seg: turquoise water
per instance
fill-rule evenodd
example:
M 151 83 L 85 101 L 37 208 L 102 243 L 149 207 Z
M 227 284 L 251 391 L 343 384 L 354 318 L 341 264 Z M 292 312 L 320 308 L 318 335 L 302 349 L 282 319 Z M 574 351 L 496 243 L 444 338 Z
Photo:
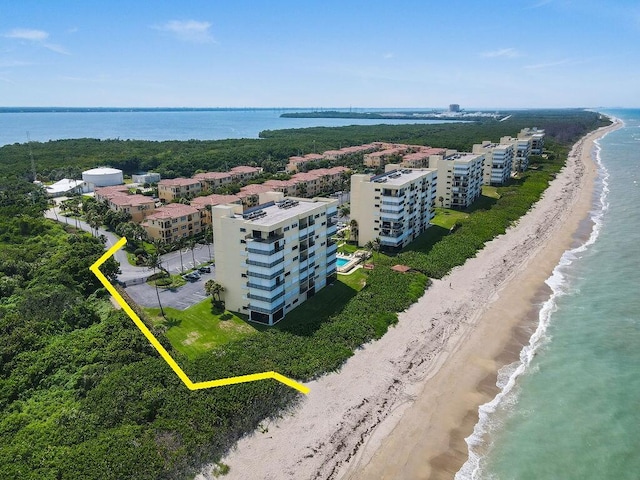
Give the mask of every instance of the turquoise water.
M 349 261 L 348 259 L 340 258 L 342 257 L 337 257 L 336 260 L 336 266 L 338 267 L 342 267 L 348 263 Z
M 566 254 L 548 282 L 554 293 L 540 311 L 540 325 L 530 345 L 523 350 L 520 362 L 502 370 L 498 381 L 503 390 L 495 400 L 480 409 L 480 420 L 473 435 L 467 439 L 471 450 L 469 460 L 458 474 L 456 479 L 640 479 L 640 128 L 640 110 L 613 110 L 605 112 L 624 120 L 625 126 L 600 140 L 601 176 L 593 212 L 594 231 L 586 244 Z

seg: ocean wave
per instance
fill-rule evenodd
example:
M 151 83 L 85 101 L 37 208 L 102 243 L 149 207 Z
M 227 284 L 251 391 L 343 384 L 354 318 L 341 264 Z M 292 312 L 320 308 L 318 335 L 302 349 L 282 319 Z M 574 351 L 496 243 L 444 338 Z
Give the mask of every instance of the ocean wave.
M 604 136 L 594 142 L 593 156 L 599 171 L 596 189 L 597 200 L 590 215 L 593 225 L 589 238 L 582 244 L 564 253 L 551 275 L 545 282 L 550 288 L 552 292 L 549 298 L 540 308 L 538 325 L 528 344 L 522 348 L 518 361 L 503 367 L 499 370 L 496 384 L 500 391 L 492 401 L 479 406 L 479 419 L 472 434 L 465 439 L 468 446 L 469 458 L 455 476 L 455 480 L 478 480 L 482 478 L 490 480 L 494 477 L 487 472 L 483 472 L 483 462 L 487 452 L 491 447 L 491 434 L 499 430 L 504 421 L 504 415 L 495 415 L 497 411 L 510 413 L 518 402 L 518 379 L 523 373 L 536 370 L 529 367 L 538 350 L 550 340 L 546 330 L 551 323 L 552 315 L 557 309 L 557 299 L 568 292 L 569 286 L 567 268 L 581 257 L 582 253 L 595 243 L 600 233 L 605 215 L 609 208 L 608 196 L 609 192 L 609 173 L 602 161 L 600 141 Z

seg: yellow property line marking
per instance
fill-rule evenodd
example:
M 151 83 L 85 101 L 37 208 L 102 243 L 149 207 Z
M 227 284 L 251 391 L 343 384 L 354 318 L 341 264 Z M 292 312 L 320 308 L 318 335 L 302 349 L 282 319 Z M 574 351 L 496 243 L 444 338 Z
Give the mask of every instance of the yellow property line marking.
M 254 381 L 263 380 L 271 378 L 280 382 L 305 394 L 309 393 L 310 389 L 307 387 L 274 371 L 265 372 L 194 383 L 180 367 L 127 303 L 99 269 L 102 264 L 127 242 L 124 236 L 94 263 L 90 268 L 104 286 L 150 342 L 172 369 L 190 390 L 196 390 L 222 386 Z

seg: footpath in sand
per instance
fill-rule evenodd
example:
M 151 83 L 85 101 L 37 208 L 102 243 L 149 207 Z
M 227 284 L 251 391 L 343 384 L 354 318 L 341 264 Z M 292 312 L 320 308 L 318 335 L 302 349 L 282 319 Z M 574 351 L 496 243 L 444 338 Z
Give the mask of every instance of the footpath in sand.
M 518 353 L 533 331 L 531 317 L 545 294 L 543 287 L 564 251 L 571 247 L 593 204 L 593 186 L 598 170 L 592 158 L 593 142 L 614 126 L 591 133 L 574 145 L 566 165 L 544 194 L 541 200 L 506 233 L 490 242 L 473 258 L 441 280 L 436 280 L 421 299 L 400 315 L 400 321 L 380 340 L 366 345 L 347 361 L 341 370 L 309 383 L 312 392 L 280 420 L 267 424 L 268 431 L 245 436 L 223 461 L 232 468 L 224 479 L 347 479 L 351 480 L 451 478 L 466 460 L 467 448 L 464 438 L 472 433 L 477 417 L 478 406 L 490 400 L 497 392 L 495 381 L 498 369 L 518 358 Z M 196 478 L 208 478 L 206 472 Z

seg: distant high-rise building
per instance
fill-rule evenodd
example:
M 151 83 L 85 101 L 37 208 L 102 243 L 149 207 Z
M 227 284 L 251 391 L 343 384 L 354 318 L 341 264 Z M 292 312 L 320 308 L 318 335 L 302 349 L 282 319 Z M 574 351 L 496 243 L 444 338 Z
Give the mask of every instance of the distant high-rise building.
M 449 111 L 452 112 L 460 112 L 460 105 L 458 104 L 450 104 L 449 107 Z

